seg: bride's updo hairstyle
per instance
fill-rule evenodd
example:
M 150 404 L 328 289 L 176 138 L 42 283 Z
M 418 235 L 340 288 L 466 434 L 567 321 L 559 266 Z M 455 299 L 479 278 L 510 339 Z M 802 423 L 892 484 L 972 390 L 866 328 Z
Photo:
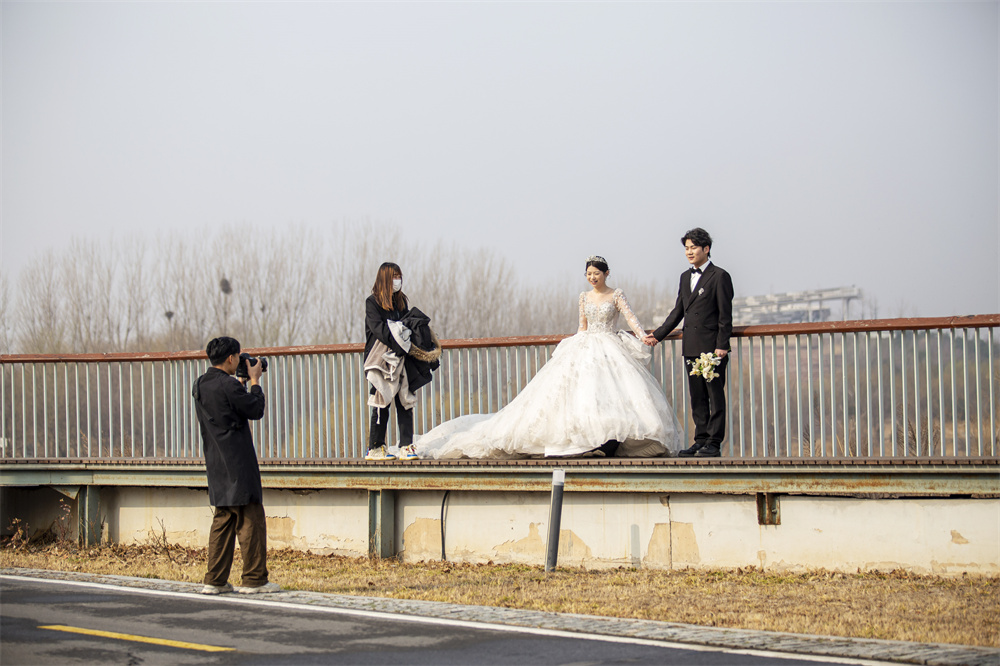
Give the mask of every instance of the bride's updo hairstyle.
M 604 273 L 609 273 L 609 267 L 606 259 L 597 255 L 588 257 L 585 269 L 594 266 Z

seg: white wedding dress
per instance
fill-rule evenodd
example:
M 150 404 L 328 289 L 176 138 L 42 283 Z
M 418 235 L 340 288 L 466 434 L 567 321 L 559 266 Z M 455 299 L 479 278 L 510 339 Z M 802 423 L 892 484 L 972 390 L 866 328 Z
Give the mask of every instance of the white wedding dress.
M 616 333 L 619 313 L 623 315 L 634 333 L 641 338 L 644 332 L 621 290 L 617 288 L 608 300 L 592 301 L 587 291 L 580 294 L 580 329 L 577 334 L 560 342 L 550 359 L 512 401 L 495 414 L 476 414 L 459 417 L 439 425 L 414 441 L 420 458 L 451 459 L 457 458 L 506 459 L 540 456 L 575 456 L 591 451 L 610 440 L 621 441 L 617 456 L 640 457 L 662 456 L 680 449 L 681 435 L 677 419 L 660 386 L 646 366 L 632 355 L 649 357 L 649 351 L 633 338 L 627 343 Z

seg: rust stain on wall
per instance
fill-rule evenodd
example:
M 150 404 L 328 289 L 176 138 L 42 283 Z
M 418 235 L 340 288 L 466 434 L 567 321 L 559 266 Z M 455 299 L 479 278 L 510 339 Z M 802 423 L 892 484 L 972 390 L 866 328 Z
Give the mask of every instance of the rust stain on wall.
M 700 564 L 701 560 L 693 523 L 670 522 L 670 532 L 672 560 L 672 565 L 683 564 Z
M 546 543 L 539 531 L 539 524 L 529 523 L 529 534 L 520 540 L 503 542 L 494 548 L 497 556 L 516 556 L 544 561 L 546 553 Z M 567 560 L 578 561 L 586 561 L 593 558 L 592 550 L 580 537 L 570 530 L 560 530 L 559 545 L 557 553 L 557 558 L 561 563 Z
M 952 543 L 963 545 L 970 542 L 962 536 L 957 530 L 951 530 Z
M 266 523 L 267 535 L 269 540 L 279 541 L 289 543 L 293 541 L 293 536 L 295 520 L 290 517 L 277 517 L 265 516 Z
M 671 531 L 669 523 L 656 523 L 654 525 L 650 540 L 647 549 L 647 554 L 643 561 L 647 566 L 652 565 L 656 567 L 670 567 L 671 563 Z
M 538 523 L 529 523 L 529 532 L 527 536 L 517 541 L 508 541 L 497 545 L 494 549 L 498 555 L 522 555 L 540 557 L 544 557 L 545 549 L 545 544 L 539 533 Z
M 570 530 L 560 530 L 559 543 L 557 556 L 560 561 L 569 560 L 585 561 L 593 558 L 592 550 L 589 547 L 580 537 Z
M 204 547 L 205 543 L 203 538 L 197 530 L 180 531 L 176 530 L 167 530 L 164 532 L 161 525 L 157 524 L 157 529 L 153 529 L 147 530 L 147 540 L 151 540 L 155 541 L 165 539 L 168 543 L 175 544 L 187 547 Z M 133 540 L 136 542 L 144 541 L 138 536 L 138 531 Z M 106 523 L 102 528 L 102 535 L 107 527 Z
M 439 519 L 421 518 L 416 518 L 413 523 L 406 527 L 403 534 L 402 547 L 403 553 L 410 558 L 416 558 L 439 557 L 441 548 L 441 523 Z

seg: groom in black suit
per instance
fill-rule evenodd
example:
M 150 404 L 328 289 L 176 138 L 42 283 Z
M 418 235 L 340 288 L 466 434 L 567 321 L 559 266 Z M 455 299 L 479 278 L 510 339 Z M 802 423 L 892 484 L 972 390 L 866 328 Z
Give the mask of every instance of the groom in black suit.
M 683 320 L 682 351 L 688 368 L 703 353 L 713 352 L 723 360 L 716 370 L 719 376 L 709 382 L 700 376 L 688 376 L 695 433 L 693 445 L 679 452 L 679 456 L 686 457 L 695 456 L 718 457 L 725 434 L 726 403 L 725 392 L 725 379 L 732 329 L 732 303 L 734 291 L 730 274 L 710 261 L 712 238 L 704 229 L 696 228 L 687 232 L 681 239 L 688 260 L 692 267 L 681 275 L 675 307 L 656 330 L 643 339 L 646 344 L 652 346 L 661 341 Z

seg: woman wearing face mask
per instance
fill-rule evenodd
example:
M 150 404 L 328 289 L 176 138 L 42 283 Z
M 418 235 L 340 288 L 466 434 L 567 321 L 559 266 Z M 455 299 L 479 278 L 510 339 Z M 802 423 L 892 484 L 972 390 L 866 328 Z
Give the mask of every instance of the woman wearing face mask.
M 646 335 L 621 289 L 613 289 L 606 284 L 610 272 L 605 258 L 591 255 L 586 262 L 585 276 L 592 289 L 580 293 L 578 333 L 562 341 L 546 364 L 510 403 L 495 414 L 463 416 L 439 425 L 417 440 L 419 457 L 444 458 L 511 458 L 547 456 L 600 456 L 647 457 L 662 456 L 681 448 L 680 425 L 658 382 L 648 370 L 649 350 L 640 340 Z M 617 331 L 620 314 L 636 337 Z
M 395 401 L 399 439 L 400 458 L 407 460 L 417 458 L 413 445 L 413 407 L 416 401 L 415 391 L 431 380 L 431 370 L 437 369 L 440 346 L 429 327 L 429 318 L 417 309 L 409 307 L 407 298 L 402 290 L 402 271 L 396 263 L 386 262 L 380 266 L 370 295 L 366 300 L 365 335 L 365 370 L 370 386 L 368 403 L 372 408 L 367 460 L 393 460 L 397 458 L 387 451 L 386 440 L 390 403 Z

